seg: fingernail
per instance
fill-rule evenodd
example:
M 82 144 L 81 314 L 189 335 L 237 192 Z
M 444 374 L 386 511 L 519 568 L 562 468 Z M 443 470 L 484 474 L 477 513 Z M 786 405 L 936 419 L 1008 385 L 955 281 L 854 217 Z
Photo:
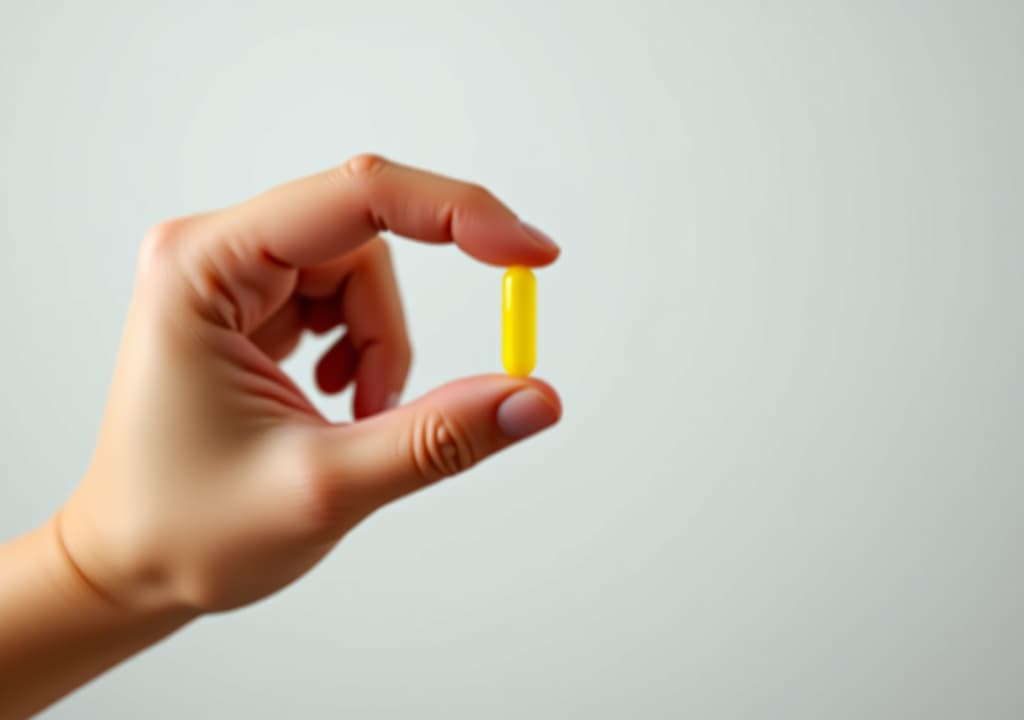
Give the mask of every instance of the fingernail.
M 558 418 L 557 409 L 539 392 L 531 388 L 525 388 L 514 393 L 503 401 L 497 410 L 497 423 L 502 432 L 511 439 L 519 439 L 533 434 L 553 424 Z
M 525 221 L 521 221 L 521 225 L 524 230 L 535 242 L 546 250 L 560 251 L 560 247 L 547 234 Z
M 395 392 L 390 392 L 387 396 L 384 403 L 384 409 L 387 410 L 392 409 L 398 406 L 400 397 L 399 393 Z

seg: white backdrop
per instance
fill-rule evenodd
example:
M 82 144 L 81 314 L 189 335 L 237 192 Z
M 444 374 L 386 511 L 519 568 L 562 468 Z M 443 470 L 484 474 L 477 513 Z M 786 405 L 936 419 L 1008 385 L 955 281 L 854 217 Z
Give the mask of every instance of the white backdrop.
M 540 272 L 539 374 L 562 391 L 566 418 L 556 430 L 374 516 L 297 586 L 243 611 L 203 620 L 88 686 L 46 714 L 53 718 L 309 717 L 542 718 L 1018 718 L 1024 715 L 1024 488 L 1024 201 L 1024 6 L 1016 2 L 393 2 L 5 2 L 0 8 L 0 393 L 0 537 L 8 538 L 45 520 L 87 467 L 129 295 L 136 248 L 147 226 L 163 218 L 223 205 L 366 150 L 483 183 L 565 247 L 558 265 Z M 459 375 L 499 369 L 498 270 L 475 264 L 454 250 L 396 241 L 396 258 L 417 353 L 411 395 Z M 309 389 L 317 343 L 305 343 L 287 368 Z M 348 395 L 317 401 L 334 418 L 347 415 Z

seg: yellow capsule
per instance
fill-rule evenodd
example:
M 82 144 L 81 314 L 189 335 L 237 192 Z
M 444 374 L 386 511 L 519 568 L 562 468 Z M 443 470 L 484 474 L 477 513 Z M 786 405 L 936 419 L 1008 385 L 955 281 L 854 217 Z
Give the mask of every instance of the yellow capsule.
M 502 283 L 502 357 L 503 365 L 508 374 L 521 377 L 528 376 L 534 368 L 536 360 L 536 278 L 529 268 L 521 266 L 513 266 L 508 269 L 504 275 Z

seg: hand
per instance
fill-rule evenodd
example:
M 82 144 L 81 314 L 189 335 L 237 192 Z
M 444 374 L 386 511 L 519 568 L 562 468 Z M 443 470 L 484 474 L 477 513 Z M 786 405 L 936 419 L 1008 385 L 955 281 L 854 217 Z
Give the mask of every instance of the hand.
M 95 457 L 83 482 L 58 515 L 57 531 L 70 560 L 88 583 L 117 605 L 144 611 L 183 609 L 199 613 L 241 606 L 277 590 L 307 572 L 352 527 L 383 504 L 464 469 L 516 441 L 555 423 L 562 412 L 556 393 L 540 381 L 489 375 L 453 382 L 408 405 L 394 408 L 412 359 L 387 245 L 376 233 L 386 230 L 432 243 L 452 242 L 475 259 L 497 265 L 545 265 L 558 257 L 558 247 L 513 214 L 484 189 L 364 155 L 324 173 L 287 184 L 230 209 L 165 222 L 150 230 L 140 255 L 135 291 Z M 276 364 L 293 349 L 303 331 L 323 332 L 343 324 L 347 333 L 320 359 L 316 373 L 322 390 L 337 393 L 354 380 L 354 424 L 330 424 Z

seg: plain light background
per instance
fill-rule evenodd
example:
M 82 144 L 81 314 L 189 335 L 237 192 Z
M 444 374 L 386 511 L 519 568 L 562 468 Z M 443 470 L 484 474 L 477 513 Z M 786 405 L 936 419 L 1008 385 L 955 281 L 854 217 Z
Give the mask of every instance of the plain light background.
M 540 375 L 559 387 L 567 410 L 558 429 L 369 518 L 313 573 L 284 592 L 240 612 L 204 619 L 79 691 L 45 715 L 52 718 L 311 717 L 386 718 L 1018 718 L 1024 715 L 1024 322 L 1024 6 L 1017 2 L 311 2 L 4 2 L 0 8 L 0 384 L 0 537 L 11 537 L 45 520 L 72 488 L 88 463 L 129 298 L 136 249 L 146 227 L 163 218 L 225 205 L 366 150 L 483 183 L 565 247 L 558 265 L 540 272 Z M 452 249 L 395 241 L 395 252 L 417 355 L 410 396 L 460 375 L 498 370 L 500 270 L 476 264 Z M 308 389 L 319 342 L 307 342 L 286 366 Z M 347 396 L 316 400 L 334 418 L 348 416 Z

